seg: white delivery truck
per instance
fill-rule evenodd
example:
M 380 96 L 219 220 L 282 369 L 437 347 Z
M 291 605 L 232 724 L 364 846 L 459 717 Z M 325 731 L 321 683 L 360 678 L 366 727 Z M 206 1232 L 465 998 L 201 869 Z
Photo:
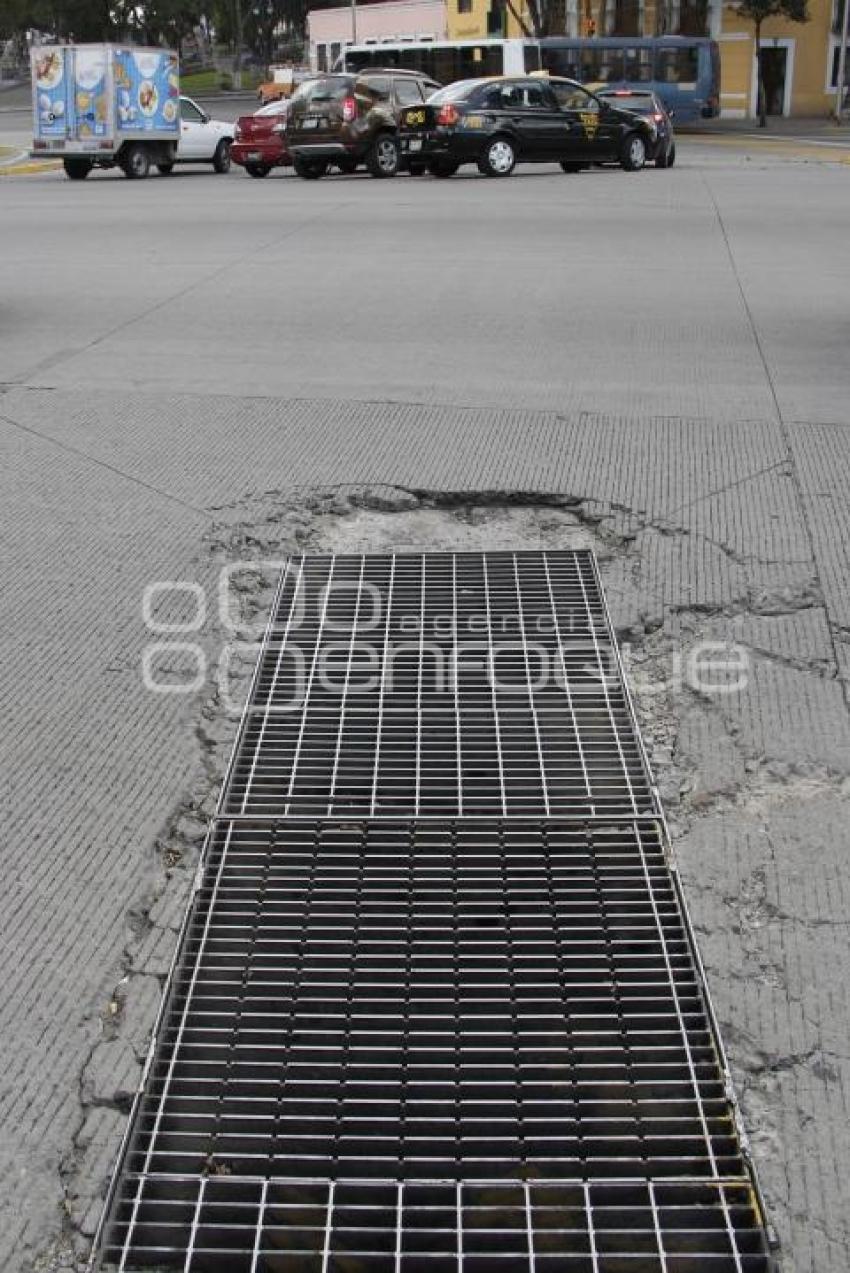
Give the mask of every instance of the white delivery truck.
M 152 164 L 167 173 L 176 161 L 181 122 L 178 55 L 170 50 L 113 44 L 81 45 L 58 44 L 33 48 L 31 56 L 34 124 L 33 158 L 61 157 L 68 177 L 83 180 L 93 168 L 119 166 L 129 178 L 145 177 Z

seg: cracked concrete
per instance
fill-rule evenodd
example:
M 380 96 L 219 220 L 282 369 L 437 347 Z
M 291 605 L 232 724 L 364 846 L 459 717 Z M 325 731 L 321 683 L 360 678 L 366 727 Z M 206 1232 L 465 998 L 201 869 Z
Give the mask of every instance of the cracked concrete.
M 846 1097 L 850 1057 L 837 1029 L 806 1001 L 800 968 L 819 968 L 819 996 L 832 994 L 827 963 L 834 940 L 847 938 L 842 887 L 831 897 L 828 879 L 840 883 L 840 849 L 850 797 L 850 727 L 831 651 L 828 616 L 810 573 L 792 586 L 763 588 L 759 562 L 750 563 L 746 597 L 646 610 L 652 557 L 638 539 L 656 530 L 647 523 L 633 536 L 619 528 L 628 510 L 586 505 L 575 496 L 419 491 L 388 487 L 264 493 L 218 509 L 203 542 L 213 567 L 244 561 L 268 562 L 292 551 L 368 551 L 591 546 L 597 553 L 611 597 L 645 736 L 674 834 L 674 847 L 732 1067 L 746 1127 L 788 1273 L 815 1264 L 822 1250 L 850 1253 L 845 1205 L 850 1199 L 841 1182 L 818 1200 L 790 1148 L 809 1136 L 831 1102 Z M 198 759 L 191 797 L 177 808 L 158 838 L 150 883 L 129 912 L 122 976 L 105 1008 L 80 1080 L 80 1120 L 63 1171 L 67 1229 L 49 1269 L 67 1268 L 69 1244 L 82 1260 L 95 1228 L 110 1166 L 124 1128 L 195 872 L 207 818 L 212 814 L 237 722 L 214 692 L 198 710 L 194 726 Z M 704 641 L 738 643 L 749 655 L 746 684 L 733 694 L 698 691 L 675 675 L 676 660 Z M 274 588 L 273 571 L 245 568 L 236 578 L 242 623 L 253 624 L 268 611 Z M 812 826 L 833 825 L 836 841 L 811 860 Z M 773 705 L 808 707 L 787 720 L 774 718 Z M 252 662 L 246 658 L 236 677 L 246 689 Z M 820 1228 L 808 1224 L 799 1203 L 803 1196 Z M 658 537 L 675 540 L 686 533 L 665 525 Z M 755 1015 L 741 1010 L 741 998 L 753 1001 Z M 804 943 L 807 957 L 801 965 L 794 958 Z
M 536 174 L 499 186 L 474 179 L 423 185 L 335 180 L 318 183 L 216 181 L 214 201 L 202 176 L 131 190 L 108 176 L 83 190 L 49 177 L 3 186 L 3 228 L 21 250 L 3 263 L 0 318 L 2 581 L 12 620 L 0 628 L 2 802 L 0 1170 L 0 1265 L 5 1273 L 70 1268 L 81 1258 L 165 973 L 232 728 L 208 682 L 195 699 L 146 693 L 138 669 L 149 634 L 140 619 L 141 592 L 152 580 L 196 580 L 211 604 L 198 640 L 212 661 L 221 642 L 213 621 L 217 563 L 289 546 L 463 543 L 589 542 L 597 548 L 618 631 L 627 642 L 640 713 L 670 814 L 676 851 L 773 1217 L 783 1240 L 783 1273 L 846 1273 L 848 1254 L 847 891 L 847 688 L 850 678 L 849 461 L 845 346 L 847 169 L 735 160 L 704 147 L 668 174 L 640 174 L 619 200 L 620 174 Z M 686 656 L 702 640 L 735 641 L 747 651 L 748 687 L 718 698 L 689 683 Z M 268 605 L 270 580 L 244 578 L 246 619 Z M 70 329 L 97 343 L 69 354 Z M 79 199 L 85 198 L 90 234 L 79 236 Z M 184 661 L 163 657 L 176 684 Z

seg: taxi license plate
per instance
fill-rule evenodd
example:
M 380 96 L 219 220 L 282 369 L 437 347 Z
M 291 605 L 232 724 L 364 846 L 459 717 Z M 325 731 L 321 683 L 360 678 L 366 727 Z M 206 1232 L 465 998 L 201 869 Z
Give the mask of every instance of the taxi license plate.
M 422 150 L 422 139 L 410 139 L 407 146 L 408 150 L 412 152 Z
M 305 117 L 302 122 L 305 129 L 318 128 L 320 121 L 318 117 Z
M 257 162 L 261 160 L 261 156 L 260 152 L 256 151 L 252 151 L 248 153 L 248 160 L 251 162 Z

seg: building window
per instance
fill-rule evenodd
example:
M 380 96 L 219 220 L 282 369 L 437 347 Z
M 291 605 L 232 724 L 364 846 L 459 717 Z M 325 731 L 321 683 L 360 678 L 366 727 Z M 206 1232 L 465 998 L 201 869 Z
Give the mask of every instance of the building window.
M 836 89 L 838 84 L 840 45 L 840 42 L 834 46 L 832 53 L 832 60 L 830 82 L 830 89 Z M 845 56 L 845 65 L 844 70 L 845 88 L 850 82 L 850 44 L 848 44 Z
M 457 10 L 458 14 L 468 14 L 472 12 L 472 0 L 457 0 Z

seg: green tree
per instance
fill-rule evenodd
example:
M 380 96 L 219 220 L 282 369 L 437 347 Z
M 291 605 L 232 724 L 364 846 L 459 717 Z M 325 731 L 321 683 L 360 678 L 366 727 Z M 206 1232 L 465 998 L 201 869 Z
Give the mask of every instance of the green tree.
M 761 34 L 763 22 L 775 17 L 801 23 L 809 21 L 808 0 L 740 0 L 734 7 L 739 16 L 752 23 L 755 37 L 755 53 L 757 73 L 757 94 L 759 123 L 760 127 L 766 127 L 766 105 L 761 54 Z

